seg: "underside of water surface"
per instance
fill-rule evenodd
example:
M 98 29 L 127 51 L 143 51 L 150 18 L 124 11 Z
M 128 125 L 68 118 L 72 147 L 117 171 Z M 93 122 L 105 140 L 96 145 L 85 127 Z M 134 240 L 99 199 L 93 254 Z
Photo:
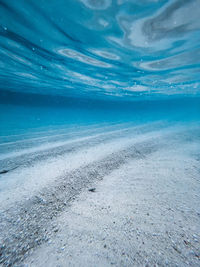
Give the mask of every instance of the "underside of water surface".
M 198 105 L 200 88 L 200 21 L 199 17 L 200 7 L 200 0 L 187 1 L 183 0 L 175 1 L 134 0 L 130 1 L 124 0 L 64 0 L 52 1 L 0 0 L 0 97 L 2 122 L 1 128 L 7 127 L 16 131 L 23 124 L 24 128 L 69 123 L 83 123 L 113 120 L 134 120 L 138 109 L 143 109 L 144 113 L 140 119 L 149 118 L 149 112 L 153 110 L 157 113 L 161 111 L 164 102 L 165 110 L 168 102 L 175 109 L 170 114 L 177 112 L 177 106 L 182 106 L 183 110 L 189 106 Z
M 200 0 L 0 0 L 0 266 L 92 266 L 200 266 L 200 253 L 200 189 L 199 185 L 200 137 Z
M 184 114 L 191 115 L 189 111 L 184 111 L 191 107 L 194 116 L 194 105 L 198 108 L 200 85 L 200 22 L 199 18 L 200 6 L 200 0 L 187 1 L 113 0 L 82 0 L 78 1 L 68 0 L 49 1 L 3 0 L 0 3 L 0 78 L 1 134 L 8 128 L 10 133 L 22 129 L 70 123 L 88 123 L 104 121 L 119 121 L 136 119 L 138 111 L 142 120 L 156 116 L 163 115 L 163 100 L 165 111 L 176 116 L 177 109 L 182 108 Z M 154 110 L 153 116 L 148 113 Z M 166 108 L 169 101 L 170 109 Z

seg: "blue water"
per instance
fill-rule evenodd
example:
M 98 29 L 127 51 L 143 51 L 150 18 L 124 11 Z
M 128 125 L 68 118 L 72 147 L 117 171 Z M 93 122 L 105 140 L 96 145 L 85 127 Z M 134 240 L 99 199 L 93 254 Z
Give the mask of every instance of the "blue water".
M 97 260 L 97 265 L 134 266 L 141 265 L 158 266 L 197 266 L 199 262 L 198 239 L 199 202 L 200 120 L 200 0 L 0 0 L 0 266 L 43 266 L 64 266 L 66 259 L 71 266 L 80 266 L 89 259 L 89 267 Z M 35 255 L 35 259 L 28 261 L 23 262 L 28 255 Z M 77 195 L 84 190 L 84 195 L 77 199 Z M 161 244 L 163 239 L 167 242 L 162 248 Z M 48 241 L 47 250 L 42 245 Z M 98 224 L 91 218 L 97 218 Z M 109 237 L 101 240 L 101 236 Z M 35 251 L 40 247 L 39 254 Z M 63 226 L 61 217 L 65 220 Z
M 180 0 L 176 1 L 158 0 L 58 0 L 54 1 L 40 0 L 0 0 L 0 100 L 1 120 L 0 131 L 3 136 L 25 131 L 40 127 L 57 126 L 67 124 L 88 124 L 104 122 L 123 121 L 151 120 L 170 117 L 177 119 L 189 117 L 194 119 L 199 117 L 200 77 L 200 0 Z

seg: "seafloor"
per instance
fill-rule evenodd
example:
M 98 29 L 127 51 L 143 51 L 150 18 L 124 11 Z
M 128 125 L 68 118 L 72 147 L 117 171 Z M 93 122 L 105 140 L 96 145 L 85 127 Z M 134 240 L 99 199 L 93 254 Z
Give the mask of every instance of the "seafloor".
M 40 131 L 18 136 L 11 136 L 1 146 L 0 162 L 1 166 L 0 223 L 0 265 L 5 266 L 115 266 L 199 266 L 200 262 L 200 164 L 200 148 L 199 122 L 181 123 L 171 123 L 164 120 L 150 123 L 138 124 L 125 123 L 123 124 L 83 126 L 79 128 L 62 129 L 51 131 Z

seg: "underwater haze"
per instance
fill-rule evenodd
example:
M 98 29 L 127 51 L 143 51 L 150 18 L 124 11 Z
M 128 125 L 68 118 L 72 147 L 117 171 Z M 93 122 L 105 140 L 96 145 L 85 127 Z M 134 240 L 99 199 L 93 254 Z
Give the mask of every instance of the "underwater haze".
M 144 266 L 199 266 L 200 252 L 200 189 L 199 185 L 200 137 L 200 0 L 0 0 L 0 266 Z
M 139 117 L 143 119 L 149 117 L 149 107 L 162 115 L 163 100 L 165 109 L 168 101 L 172 100 L 175 114 L 178 106 L 193 108 L 188 114 L 193 113 L 195 105 L 198 110 L 200 86 L 200 0 L 189 1 L 183 0 L 174 1 L 136 0 L 82 0 L 78 1 L 70 0 L 46 1 L 0 0 L 0 77 L 1 133 L 8 134 L 22 129 L 53 125 L 76 123 L 89 123 L 108 120 L 114 121 L 133 120 L 137 109 L 145 111 L 146 105 L 146 114 Z M 143 102 L 140 107 L 139 101 Z

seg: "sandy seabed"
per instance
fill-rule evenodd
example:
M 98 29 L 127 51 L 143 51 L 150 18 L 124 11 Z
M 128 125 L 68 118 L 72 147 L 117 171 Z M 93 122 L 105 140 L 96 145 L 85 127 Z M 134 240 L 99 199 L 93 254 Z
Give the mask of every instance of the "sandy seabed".
M 24 137 L 16 137 L 1 144 L 2 152 L 0 159 L 1 169 L 8 171 L 1 174 L 0 185 L 0 226 L 2 230 L 0 234 L 0 265 L 5 266 L 155 266 L 200 266 L 200 139 L 199 122 L 183 124 L 160 121 L 141 125 L 124 124 L 84 127 L 78 131 L 76 129 L 55 131 L 47 136 L 46 132 Z

